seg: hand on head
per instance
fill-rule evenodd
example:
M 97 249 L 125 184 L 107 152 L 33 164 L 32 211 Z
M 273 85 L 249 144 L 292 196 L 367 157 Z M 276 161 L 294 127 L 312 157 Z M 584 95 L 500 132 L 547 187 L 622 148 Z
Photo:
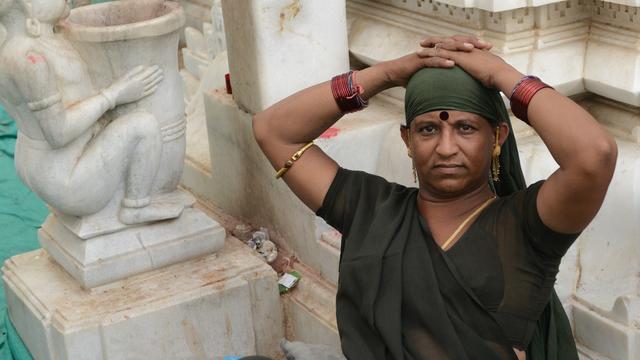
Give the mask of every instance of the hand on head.
M 383 63 L 386 70 L 388 81 L 392 86 L 406 86 L 407 82 L 415 72 L 425 67 L 444 68 L 452 68 L 456 63 L 452 56 L 453 54 L 458 53 L 462 54 L 477 51 L 487 50 L 491 49 L 492 44 L 483 41 L 474 36 L 468 35 L 457 35 L 449 37 L 435 36 L 430 36 L 424 39 L 420 43 L 420 47 L 416 52 L 400 58 Z
M 495 75 L 500 72 L 511 68 L 503 59 L 489 51 L 492 47 L 491 44 L 480 40 L 472 36 L 467 36 L 457 35 L 449 38 L 429 37 L 422 41 L 419 49 L 415 52 L 424 62 L 426 67 L 435 67 L 434 64 L 442 64 L 443 62 L 450 61 L 446 67 L 459 66 L 486 86 L 492 88 L 496 87 Z

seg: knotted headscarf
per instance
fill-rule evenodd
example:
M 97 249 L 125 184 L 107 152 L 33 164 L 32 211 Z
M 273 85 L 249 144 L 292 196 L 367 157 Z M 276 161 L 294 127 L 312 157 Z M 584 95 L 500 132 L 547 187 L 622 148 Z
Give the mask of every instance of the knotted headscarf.
M 501 169 L 499 182 L 494 183 L 497 195 L 502 196 L 508 195 L 526 187 L 519 159 L 516 141 L 508 113 L 504 103 L 498 91 L 486 87 L 458 66 L 451 68 L 425 68 L 415 73 L 410 80 L 406 88 L 405 103 L 406 124 L 408 127 L 416 117 L 427 112 L 442 110 L 452 110 L 473 113 L 483 117 L 493 126 L 497 126 L 500 122 L 505 122 L 508 126 L 510 131 L 507 139 L 503 145 L 500 160 Z

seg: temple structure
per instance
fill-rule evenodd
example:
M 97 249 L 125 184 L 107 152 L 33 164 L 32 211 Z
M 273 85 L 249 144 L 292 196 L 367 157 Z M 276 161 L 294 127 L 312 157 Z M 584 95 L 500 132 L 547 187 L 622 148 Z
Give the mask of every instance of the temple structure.
M 179 198 L 181 212 L 164 218 L 137 222 L 118 215 L 125 189 L 114 190 L 104 208 L 73 216 L 51 204 L 52 213 L 39 236 L 44 249 L 11 258 L 2 268 L 11 319 L 35 359 L 184 358 L 218 358 L 222 356 L 260 354 L 277 357 L 280 338 L 340 347 L 334 308 L 342 235 L 308 210 L 279 179 L 254 140 L 251 116 L 290 94 L 350 69 L 358 69 L 415 51 L 420 40 L 428 35 L 473 34 L 494 44 L 494 51 L 522 72 L 539 76 L 559 91 L 574 98 L 617 137 L 619 151 L 618 167 L 602 210 L 563 259 L 556 289 L 569 315 L 582 359 L 640 359 L 640 134 L 640 0 L 568 0 L 182 0 L 177 3 L 160 0 L 124 1 L 79 7 L 57 26 L 56 40 L 72 44 L 77 62 L 87 70 L 95 91 L 78 92 L 107 104 L 97 123 L 104 128 L 121 116 L 143 116 L 136 111 L 148 111 L 159 121 L 157 136 L 168 150 L 155 155 L 169 161 L 159 176 L 170 180 L 151 189 L 152 196 Z M 342 166 L 380 175 L 391 181 L 413 186 L 411 166 L 397 128 L 404 120 L 403 89 L 395 88 L 373 97 L 367 110 L 345 116 L 315 142 Z M 558 166 L 532 128 L 512 118 L 528 184 L 546 177 Z M 135 66 L 160 67 L 163 79 L 150 80 L 149 94 L 126 103 L 111 103 L 108 90 L 100 101 L 101 93 Z M 254 228 L 266 227 L 278 248 L 279 258 L 270 266 L 240 240 L 248 225 Z M 301 276 L 297 287 L 278 296 L 278 276 L 293 269 Z M 181 69 L 178 74 L 177 37 L 183 40 Z M 75 0 L 80 6 L 90 1 Z
M 287 336 L 309 342 L 338 345 L 334 303 L 341 236 L 308 210 L 273 175 L 273 171 L 251 137 L 251 115 L 288 94 L 351 68 L 357 69 L 414 51 L 420 39 L 427 35 L 473 34 L 494 44 L 493 50 L 524 73 L 534 74 L 583 105 L 617 138 L 620 153 L 617 171 L 601 212 L 564 258 L 556 287 L 571 319 L 581 357 L 588 359 L 640 359 L 640 222 L 639 162 L 640 148 L 640 1 L 554 0 L 352 0 L 332 2 L 318 10 L 315 0 L 212 1 L 211 22 L 202 24 L 203 34 L 189 28 L 183 74 L 190 103 L 205 109 L 193 109 L 189 124 L 197 136 L 188 141 L 201 147 L 188 150 L 183 184 L 230 214 L 256 225 L 266 226 L 278 233 L 280 250 L 296 259 L 294 267 L 304 275 L 299 287 L 283 299 Z M 412 185 L 410 166 L 397 129 L 403 118 L 403 89 L 392 89 L 372 99 L 366 111 L 346 116 L 316 142 L 345 168 L 365 170 L 406 185 Z M 530 127 L 513 118 L 528 184 L 548 176 L 557 166 L 538 136 Z M 233 95 L 225 93 L 219 74 L 226 72 L 229 63 Z M 217 47 L 224 22 L 228 53 L 220 52 Z M 205 128 L 208 132 L 209 154 L 203 151 Z

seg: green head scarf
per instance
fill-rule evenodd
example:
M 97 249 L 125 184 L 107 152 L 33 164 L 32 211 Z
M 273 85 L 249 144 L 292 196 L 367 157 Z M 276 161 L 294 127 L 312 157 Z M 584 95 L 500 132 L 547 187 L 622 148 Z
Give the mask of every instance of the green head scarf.
M 440 110 L 452 110 L 473 113 L 481 116 L 495 126 L 504 121 L 508 125 L 510 130 L 508 138 L 502 147 L 500 158 L 501 169 L 499 182 L 493 183 L 499 197 L 507 195 L 526 187 L 518 155 L 516 143 L 508 112 L 498 90 L 488 88 L 457 66 L 449 69 L 441 68 L 425 68 L 415 73 L 410 80 L 406 88 L 405 103 L 406 125 L 409 126 L 415 117 L 428 112 Z

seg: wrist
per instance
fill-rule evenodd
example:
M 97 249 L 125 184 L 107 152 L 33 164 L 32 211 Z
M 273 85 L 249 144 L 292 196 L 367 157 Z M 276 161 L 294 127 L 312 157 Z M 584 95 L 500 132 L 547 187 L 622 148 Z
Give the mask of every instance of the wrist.
M 384 61 L 372 66 L 373 70 L 380 74 L 380 78 L 382 79 L 382 88 L 386 89 L 398 86 L 397 76 L 393 70 L 393 66 L 392 61 Z
M 108 110 L 113 110 L 116 106 L 116 97 L 113 93 L 109 87 L 102 89 L 99 93 L 106 102 Z
M 508 97 L 510 97 L 515 86 L 525 75 L 521 73 L 510 65 L 506 65 L 506 66 L 495 74 L 493 81 L 493 86 L 502 92 Z

